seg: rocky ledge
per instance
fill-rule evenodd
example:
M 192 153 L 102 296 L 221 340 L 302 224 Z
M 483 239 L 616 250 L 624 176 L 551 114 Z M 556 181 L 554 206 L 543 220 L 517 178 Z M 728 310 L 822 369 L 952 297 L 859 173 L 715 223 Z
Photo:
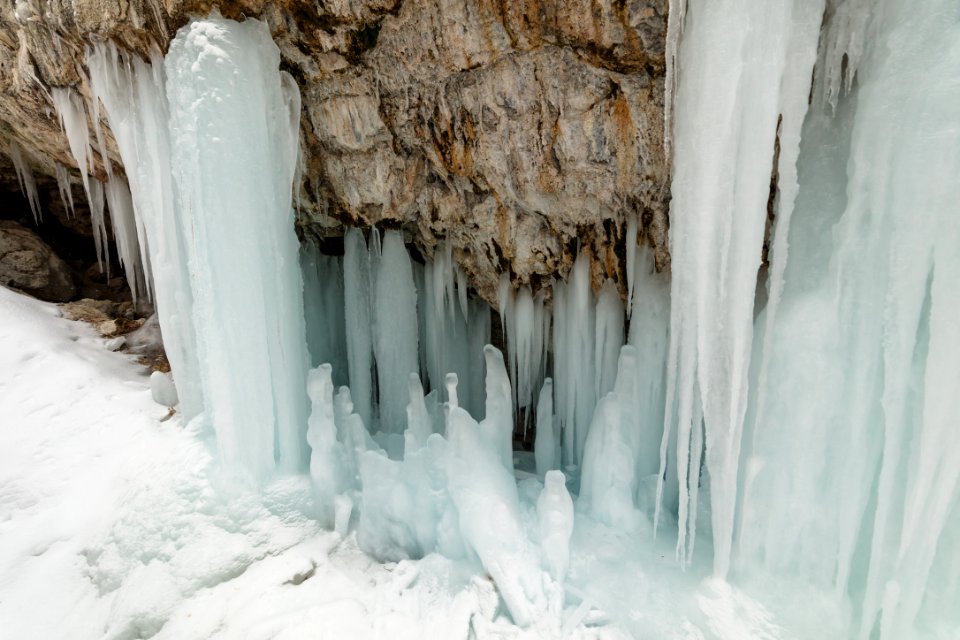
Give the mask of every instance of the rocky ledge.
M 146 55 L 155 46 L 164 50 L 180 25 L 215 8 L 229 18 L 257 17 L 268 24 L 281 51 L 283 67 L 297 80 L 303 99 L 301 135 L 304 158 L 298 225 L 300 235 L 321 238 L 341 236 L 344 226 L 401 228 L 427 258 L 442 237 L 451 239 L 456 259 L 481 297 L 495 303 L 498 273 L 507 269 L 515 283 L 541 284 L 545 279 L 566 274 L 578 249 L 591 254 L 595 283 L 611 276 L 624 288 L 624 238 L 628 217 L 637 216 L 643 240 L 654 248 L 659 269 L 668 268 L 667 234 L 668 168 L 663 149 L 664 48 L 667 16 L 667 0 L 243 0 L 215 3 L 198 0 L 17 0 L 0 8 L 0 148 L 19 153 L 36 174 L 51 176 L 68 168 L 76 185 L 81 179 L 51 101 L 52 87 L 70 87 L 90 97 L 83 48 L 93 41 L 110 39 L 126 50 Z M 121 163 L 108 130 L 106 151 L 115 167 Z M 97 158 L 92 173 L 104 180 L 103 159 Z

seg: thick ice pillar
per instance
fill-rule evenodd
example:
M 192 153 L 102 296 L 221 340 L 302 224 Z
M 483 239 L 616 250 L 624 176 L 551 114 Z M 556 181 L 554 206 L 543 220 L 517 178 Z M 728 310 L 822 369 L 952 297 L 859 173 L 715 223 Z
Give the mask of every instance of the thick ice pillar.
M 303 470 L 306 465 L 306 374 L 307 366 L 301 279 L 290 192 L 298 153 L 299 94 L 293 81 L 279 72 L 280 55 L 265 24 L 252 20 L 241 23 L 214 17 L 184 26 L 172 43 L 165 60 L 170 117 L 172 165 L 194 300 L 193 315 L 199 353 L 201 385 L 226 468 L 246 472 L 256 481 L 264 479 L 277 463 L 285 470 Z

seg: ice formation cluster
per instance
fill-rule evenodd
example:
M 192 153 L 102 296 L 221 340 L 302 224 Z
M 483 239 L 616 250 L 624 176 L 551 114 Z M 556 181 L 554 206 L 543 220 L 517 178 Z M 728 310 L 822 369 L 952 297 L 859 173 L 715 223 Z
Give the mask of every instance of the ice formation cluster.
M 575 577 L 581 591 L 589 591 L 589 571 L 571 564 L 570 541 L 581 530 L 612 532 L 626 550 L 675 535 L 678 565 L 736 583 L 765 575 L 829 595 L 849 638 L 952 637 L 960 627 L 960 231 L 960 199 L 960 17 L 952 0 L 672 0 L 668 41 L 667 124 L 672 158 L 671 279 L 654 272 L 652 258 L 637 242 L 637 220 L 627 223 L 627 306 L 611 281 L 595 293 L 586 256 L 550 291 L 515 290 L 505 276 L 497 300 L 508 353 L 490 347 L 491 309 L 471 296 L 446 244 L 425 264 L 411 258 L 399 231 L 347 232 L 341 255 L 325 255 L 309 242 L 297 248 L 291 192 L 298 160 L 299 96 L 264 25 L 212 17 L 184 26 L 166 55 L 144 61 L 101 43 L 88 50 L 94 115 L 104 108 L 126 168 L 126 181 L 108 167 L 109 182 L 84 181 L 102 245 L 105 201 L 134 291 L 154 297 L 185 420 L 197 417 L 213 426 L 226 472 L 256 487 L 278 473 L 310 473 L 318 519 L 341 532 L 355 528 L 361 546 L 381 559 L 396 560 L 430 554 L 477 559 L 495 583 L 514 622 L 528 626 L 556 605 L 557 588 Z M 83 171 L 91 158 L 83 102 L 64 89 L 53 95 L 74 156 Z M 533 460 L 513 449 L 534 428 Z

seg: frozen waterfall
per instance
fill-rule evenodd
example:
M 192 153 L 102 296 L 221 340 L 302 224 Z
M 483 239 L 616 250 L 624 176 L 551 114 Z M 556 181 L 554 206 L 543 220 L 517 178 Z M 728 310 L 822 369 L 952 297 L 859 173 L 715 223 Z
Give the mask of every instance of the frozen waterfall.
M 951 0 L 769 0 L 683 0 L 671 3 L 667 104 L 673 168 L 669 273 L 658 273 L 635 216 L 623 219 L 627 274 L 599 273 L 585 250 L 565 278 L 536 290 L 502 277 L 497 299 L 505 353 L 490 345 L 492 309 L 475 295 L 449 241 L 411 251 L 403 230 L 349 229 L 340 245 L 295 239 L 291 189 L 298 157 L 300 96 L 263 24 L 211 17 L 183 27 L 164 58 L 157 51 L 148 63 L 100 43 L 87 52 L 93 92 L 116 137 L 128 183 L 84 181 L 91 199 L 107 200 L 124 260 L 154 295 L 184 417 L 213 426 L 225 471 L 260 486 L 279 472 L 311 473 L 315 517 L 381 559 L 395 561 L 438 553 L 488 573 L 514 622 L 556 635 L 600 608 L 638 636 L 661 637 L 688 624 L 700 630 L 707 609 L 732 602 L 752 620 L 743 637 L 817 636 L 869 640 L 954 637 L 960 628 L 960 229 L 960 81 L 960 16 Z M 73 93 L 59 92 L 58 109 L 78 164 L 91 158 L 83 106 Z M 813 593 L 804 616 L 790 602 Z

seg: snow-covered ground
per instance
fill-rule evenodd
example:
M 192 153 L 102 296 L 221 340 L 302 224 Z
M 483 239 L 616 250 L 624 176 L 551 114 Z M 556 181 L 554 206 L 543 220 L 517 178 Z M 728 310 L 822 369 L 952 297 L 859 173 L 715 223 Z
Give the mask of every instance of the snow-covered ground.
M 13 639 L 160 638 L 467 638 L 472 631 L 477 636 L 520 637 L 526 634 L 501 617 L 494 585 L 468 568 L 433 555 L 422 561 L 380 564 L 359 550 L 352 538 L 320 530 L 310 516 L 308 479 L 290 478 L 273 483 L 261 497 L 219 485 L 209 440 L 192 425 L 185 427 L 151 399 L 147 374 L 131 358 L 115 352 L 87 325 L 60 319 L 58 309 L 0 287 L 0 637 Z M 581 627 L 578 637 L 623 637 L 613 628 L 595 631 Z
M 453 562 L 435 554 L 420 561 L 380 564 L 357 548 L 353 533 L 344 539 L 315 525 L 307 477 L 282 477 L 258 495 L 220 483 L 210 439 L 194 422 L 186 426 L 152 401 L 146 372 L 128 356 L 115 352 L 85 324 L 61 319 L 57 308 L 0 288 L 0 637 L 13 639 L 240 638 L 612 638 L 839 638 L 817 615 L 810 599 L 791 616 L 776 616 L 740 590 L 676 568 L 670 534 L 652 543 L 645 528 L 630 534 L 608 530 L 578 515 L 565 603 L 524 631 L 505 618 L 495 586 L 476 564 Z M 539 489 L 529 479 L 520 483 L 520 494 L 534 497 Z M 775 591 L 768 590 L 764 601 L 776 602 Z

